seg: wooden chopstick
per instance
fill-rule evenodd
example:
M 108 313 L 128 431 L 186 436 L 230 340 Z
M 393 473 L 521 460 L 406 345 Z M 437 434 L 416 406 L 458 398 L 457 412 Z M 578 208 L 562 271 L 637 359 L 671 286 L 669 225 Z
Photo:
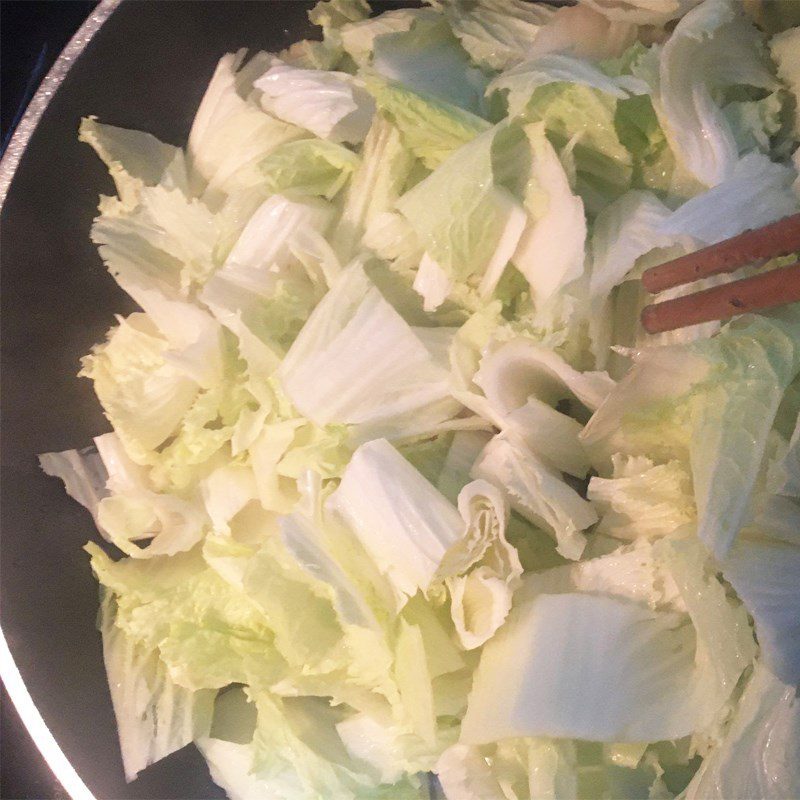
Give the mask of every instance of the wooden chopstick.
M 641 315 L 641 322 L 646 331 L 651 334 L 659 333 L 713 320 L 725 320 L 737 315 L 770 308 L 800 301 L 800 261 L 788 266 L 771 270 L 764 273 L 670 300 L 646 306 Z
M 646 332 L 654 334 L 715 320 L 727 320 L 734 316 L 800 301 L 800 261 L 788 266 L 662 302 L 646 306 L 641 313 L 641 322 Z M 719 243 L 646 270 L 642 276 L 642 283 L 649 292 L 656 293 L 704 278 L 733 271 L 747 265 L 756 265 L 772 259 L 800 251 L 800 214 L 795 214 L 760 228 L 748 231 Z
M 642 276 L 642 281 L 648 292 L 655 293 L 709 276 L 733 271 L 744 266 L 800 251 L 800 214 L 795 214 L 758 229 L 750 230 L 732 238 L 646 270 Z

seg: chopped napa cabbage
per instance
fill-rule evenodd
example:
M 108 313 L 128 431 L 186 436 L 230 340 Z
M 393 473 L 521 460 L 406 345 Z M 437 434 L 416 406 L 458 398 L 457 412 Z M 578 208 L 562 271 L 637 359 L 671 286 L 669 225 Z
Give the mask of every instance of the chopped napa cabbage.
M 545 54 L 502 73 L 489 86 L 489 91 L 508 90 L 509 112 L 514 116 L 524 113 L 538 88 L 552 84 L 569 84 L 591 88 L 618 99 L 628 98 L 630 89 L 645 91 L 647 87 L 637 79 L 625 76 L 618 78 L 611 77 L 589 62 L 563 54 Z
M 155 557 L 147 560 L 124 559 L 114 563 L 93 543 L 86 546 L 92 557 L 92 567 L 101 584 L 116 597 L 115 625 L 136 645 L 162 662 L 171 681 L 187 690 L 218 689 L 235 682 L 247 683 L 257 676 L 264 681 L 277 682 L 285 676 L 286 667 L 275 649 L 273 634 L 257 605 L 243 592 L 208 567 L 198 549 L 176 555 Z
M 354 174 L 345 197 L 343 210 L 333 235 L 333 244 L 340 256 L 346 260 L 358 254 L 361 240 L 370 232 L 374 232 L 382 215 L 390 212 L 402 192 L 412 167 L 413 159 L 403 144 L 399 130 L 382 116 L 376 115 L 364 142 L 361 164 Z M 382 235 L 378 242 L 384 244 Z M 406 230 L 400 233 L 405 238 Z
M 483 650 L 461 731 L 462 743 L 481 744 L 516 736 L 550 736 L 608 741 L 647 741 L 676 738 L 690 732 L 695 721 L 695 700 L 685 692 L 691 681 L 694 635 L 675 613 L 653 611 L 623 600 L 601 595 L 565 593 L 540 595 L 523 605 Z M 579 660 L 569 654 L 581 653 Z
M 661 201 L 648 192 L 632 190 L 607 207 L 596 218 L 592 237 L 591 290 L 595 296 L 604 297 L 627 276 L 638 258 L 655 248 L 668 247 L 674 243 L 674 238 L 660 230 L 660 225 L 670 217 L 670 211 Z
M 294 43 L 288 48 L 278 53 L 279 60 L 288 65 L 305 69 L 331 70 L 342 61 L 343 52 L 338 41 L 333 42 L 330 38 L 325 41 L 309 40 L 302 40 Z
M 109 273 L 133 303 L 82 363 L 112 428 L 89 448 L 42 454 L 39 464 L 93 515 L 97 533 L 86 549 L 102 592 L 100 628 L 126 779 L 193 741 L 205 757 L 212 778 L 230 798 L 452 800 L 783 798 L 798 796 L 800 551 L 800 323 L 796 306 L 651 336 L 639 324 L 643 305 L 725 282 L 720 275 L 649 298 L 639 278 L 647 268 L 798 212 L 798 39 L 787 0 L 588 0 L 552 6 L 520 0 L 435 0 L 377 15 L 366 0 L 320 0 L 308 15 L 322 34 L 274 53 L 240 51 L 222 56 L 199 105 L 185 148 L 86 117 L 78 133 L 106 165 L 116 192 L 101 199 L 90 234 Z
M 589 481 L 587 497 L 597 509 L 601 519 L 595 531 L 623 540 L 664 536 L 697 519 L 692 492 L 691 476 L 685 466 L 676 460 L 656 465 L 647 457 L 616 454 L 612 457 L 613 471 L 611 477 L 593 476 Z
M 744 521 L 771 428 L 784 392 L 799 370 L 796 312 L 786 311 L 772 317 L 748 317 L 728 325 L 719 336 L 692 344 L 691 348 L 665 347 L 645 351 L 582 432 L 583 443 L 600 455 L 618 452 L 666 459 L 676 457 L 690 460 L 698 519 L 698 535 L 719 558 L 724 557 Z
M 148 311 L 144 290 L 158 290 L 171 299 L 184 296 L 192 285 L 204 283 L 216 267 L 215 248 L 221 227 L 206 205 L 195 199 L 189 199 L 182 191 L 159 185 L 140 189 L 136 203 L 129 210 L 112 202 L 100 204 L 101 213 L 92 226 L 92 240 L 98 245 L 104 261 L 120 286 Z
M 436 724 L 434 702 L 431 681 L 427 669 L 424 644 L 421 629 L 417 626 L 409 624 L 401 618 L 396 648 L 395 675 L 401 697 L 410 717 L 411 729 L 424 742 L 433 745 L 436 739 Z
M 597 521 L 597 515 L 591 505 L 563 480 L 561 474 L 537 458 L 524 443 L 504 434 L 500 434 L 491 440 L 472 469 L 472 475 L 476 478 L 481 478 L 502 488 L 513 508 L 536 525 L 544 526 L 557 542 L 557 551 L 566 558 L 578 560 L 587 542 L 582 532 Z
M 538 34 L 531 50 L 531 56 L 537 56 L 548 53 L 560 53 L 596 61 L 620 57 L 637 40 L 638 26 L 625 20 L 611 20 L 584 2 L 580 5 L 559 7 Z
M 515 156 L 527 141 L 519 130 L 501 125 L 493 128 L 456 151 L 430 175 L 401 197 L 396 206 L 416 231 L 428 257 L 443 271 L 452 283 L 474 277 L 483 296 L 491 294 L 518 245 L 527 218 L 520 203 L 502 182 Z
M 519 338 L 503 345 L 483 360 L 476 379 L 499 414 L 506 414 L 522 407 L 529 398 L 534 397 L 552 406 L 556 406 L 562 400 L 574 398 L 590 410 L 596 410 L 606 399 L 614 387 L 614 383 L 604 371 L 577 371 L 554 351 L 523 338 Z
M 358 440 L 425 433 L 454 414 L 460 406 L 449 397 L 448 373 L 428 335 L 430 329 L 413 328 L 407 324 L 366 276 L 361 266 L 356 263 L 343 274 L 311 315 L 283 361 L 278 374 L 285 391 L 300 412 L 319 425 L 335 422 L 354 426 Z
M 663 25 L 686 14 L 692 7 L 698 4 L 701 0 L 586 0 L 587 4 L 613 20 L 623 20 L 640 25 Z
M 531 146 L 531 172 L 524 193 L 524 205 L 529 218 L 512 257 L 513 265 L 528 279 L 533 299 L 537 304 L 545 304 L 564 286 L 582 275 L 584 267 L 584 252 L 586 233 L 586 225 L 583 201 L 572 193 L 567 175 L 555 151 L 546 138 L 542 124 L 525 126 L 525 132 Z
M 714 98 L 715 91 L 735 83 L 766 89 L 775 89 L 776 83 L 761 52 L 759 31 L 741 14 L 741 7 L 730 0 L 712 0 L 700 4 L 683 18 L 665 44 L 660 59 L 655 107 L 671 145 L 691 173 L 705 186 L 715 186 L 730 176 L 738 155 L 738 148 L 730 125 Z
M 126 781 L 130 782 L 147 766 L 169 755 L 195 740 L 208 734 L 211 724 L 215 692 L 208 689 L 191 690 L 176 684 L 167 673 L 165 665 L 153 651 L 137 642 L 116 625 L 116 601 L 112 593 L 106 593 L 102 601 L 99 623 L 103 641 L 103 651 L 110 692 L 118 729 Z
M 597 79 L 605 88 L 610 82 L 614 89 L 612 93 L 581 83 L 572 83 L 575 71 L 590 70 L 585 80 L 594 80 L 597 71 L 575 59 L 557 55 L 545 55 L 535 61 L 532 74 L 526 74 L 526 64 L 519 67 L 520 75 L 519 96 L 513 94 L 509 99 L 518 101 L 521 118 L 529 122 L 543 122 L 551 142 L 574 163 L 576 189 L 589 210 L 595 213 L 630 187 L 633 173 L 633 162 L 631 154 L 621 141 L 614 122 L 619 102 L 629 94 L 604 75 Z M 538 72 L 535 65 L 542 63 L 553 65 L 549 72 Z M 562 69 L 572 77 L 566 80 L 560 79 Z M 509 78 L 510 86 L 514 86 L 514 78 Z
M 605 555 L 562 565 L 527 575 L 519 595 L 523 600 L 542 594 L 559 594 L 571 592 L 596 593 L 636 602 L 656 610 L 686 611 L 686 606 L 681 597 L 678 586 L 664 560 L 654 546 L 646 542 L 638 542 L 632 545 L 617 549 Z
M 106 343 L 97 346 L 91 355 L 84 358 L 82 374 L 92 380 L 100 402 L 133 460 L 146 460 L 146 452 L 159 446 L 173 433 L 196 398 L 200 386 L 178 367 L 167 360 L 168 343 L 145 314 L 137 313 L 119 322 L 118 327 L 112 330 Z
M 656 253 L 664 253 L 664 260 L 705 245 L 716 243 L 751 228 L 762 226 L 792 213 L 797 205 L 791 189 L 793 171 L 770 161 L 764 154 L 750 153 L 737 162 L 730 177 L 711 189 L 698 194 L 672 211 L 660 200 L 649 192 L 634 189 L 604 208 L 595 221 L 591 242 L 592 251 L 590 289 L 596 302 L 602 302 L 614 288 L 626 279 L 634 278 L 641 267 L 636 263 L 643 257 L 654 258 Z M 647 344 L 689 341 L 687 330 L 678 333 L 644 338 Z M 705 286 L 667 290 L 656 299 L 661 301 Z M 697 338 L 716 332 L 719 327 L 715 322 L 696 327 Z M 716 279 L 710 278 L 704 281 L 710 283 Z
M 577 776 L 575 747 L 571 741 L 539 738 L 506 739 L 495 746 L 482 747 L 457 744 L 445 751 L 437 764 L 437 772 L 447 800 L 504 800 L 509 797 L 548 800 L 568 800 L 577 796 Z
M 553 17 L 553 10 L 546 5 L 526 3 L 522 0 L 479 0 L 473 3 L 462 0 L 430 0 L 430 4 L 435 8 L 442 11 L 447 22 L 475 63 L 487 69 L 503 70 L 527 59 L 531 53 L 539 31 Z
M 308 275 L 307 267 L 297 252 L 310 232 L 323 233 L 330 223 L 334 212 L 328 204 L 318 198 L 305 198 L 300 202 L 276 193 L 255 210 L 230 251 L 225 261 L 203 290 L 203 297 L 215 294 L 218 283 L 226 282 L 255 295 L 270 298 L 278 294 L 281 282 L 301 282 L 305 279 L 324 284 L 335 275 Z
M 560 470 L 581 477 L 588 471 L 589 463 L 579 439 L 581 425 L 575 419 L 555 409 L 560 402 L 576 400 L 590 409 L 597 409 L 614 384 L 605 372 L 578 372 L 554 352 L 529 340 L 519 338 L 503 344 L 494 352 L 484 357 L 474 379 L 484 392 L 490 408 L 492 421 L 509 434 L 524 441 L 533 452 L 545 461 Z
M 770 138 L 779 133 L 782 126 L 781 117 L 783 106 L 778 92 L 774 92 L 759 100 L 751 100 L 733 101 L 722 108 L 732 131 L 740 154 L 757 149 L 768 154 L 770 148 Z
M 522 569 L 517 551 L 506 539 L 508 508 L 507 500 L 496 486 L 482 480 L 476 480 L 464 487 L 458 497 L 459 511 L 466 524 L 466 530 L 462 538 L 452 545 L 445 554 L 437 571 L 438 578 L 445 578 L 451 597 L 451 616 L 461 643 L 467 649 L 473 649 L 485 643 L 503 623 L 511 608 L 513 592 L 518 587 Z
M 790 542 L 778 540 L 756 532 L 747 532 L 751 534 L 739 536 L 722 564 L 723 574 L 745 604 L 753 617 L 764 664 L 785 683 L 795 686 L 800 680 L 800 594 L 797 585 L 797 572 L 800 567 L 800 541 Z
M 405 146 L 430 169 L 436 168 L 461 146 L 466 144 L 491 127 L 485 119 L 469 111 L 432 96 L 411 90 L 401 84 L 383 79 L 373 79 L 368 84 L 380 112 L 384 115 L 398 128 Z
M 794 128 L 796 133 L 800 131 L 800 106 L 797 102 L 797 97 L 800 90 L 800 61 L 798 57 L 798 47 L 800 43 L 800 28 L 795 27 L 775 35 L 769 42 L 770 53 L 777 66 L 777 72 L 778 76 L 795 96 Z
M 751 153 L 736 162 L 727 178 L 710 190 L 690 200 L 681 206 L 663 223 L 662 230 L 667 233 L 691 236 L 703 243 L 714 243 L 733 236 L 749 228 L 760 227 L 795 212 L 798 205 L 791 191 L 791 183 L 795 178 L 794 171 L 781 164 L 775 164 L 761 153 Z
M 150 134 L 98 123 L 94 117 L 87 117 L 81 120 L 78 138 L 92 147 L 108 168 L 123 207 L 130 208 L 136 205 L 142 188 L 163 184 L 168 188 L 176 188 L 188 193 L 188 181 L 184 153 L 178 148 L 161 142 Z
M 447 800 L 504 800 L 505 796 L 497 779 L 479 748 L 461 744 L 456 744 L 444 751 L 436 765 L 436 772 Z
M 108 478 L 108 473 L 100 455 L 95 447 L 88 447 L 81 450 L 71 450 L 41 454 L 38 458 L 40 466 L 46 474 L 61 479 L 68 495 L 78 502 L 92 514 L 96 524 L 99 502 L 108 494 L 106 486 Z
M 339 31 L 342 47 L 359 66 L 366 67 L 371 61 L 377 38 L 385 35 L 406 32 L 417 22 L 438 22 L 438 15 L 426 8 L 399 8 L 390 10 L 376 17 L 349 22 L 341 27 Z
M 762 664 L 757 664 L 729 728 L 720 744 L 705 760 L 685 791 L 686 800 L 732 800 L 756 797 L 772 800 L 793 796 L 800 781 L 797 753 L 800 748 L 800 709 L 794 686 L 782 683 Z
M 699 404 L 694 416 L 691 456 L 694 487 L 699 519 L 698 535 L 720 558 L 728 551 L 742 522 L 766 445 L 769 428 L 774 420 L 784 391 L 800 370 L 800 350 L 797 337 L 798 317 L 787 313 L 787 318 L 770 320 L 755 318 L 739 326 L 731 324 L 727 335 L 710 340 L 706 348 L 700 350 L 703 356 L 728 368 L 717 381 L 711 376 L 706 401 Z M 742 386 L 743 373 L 748 377 Z
M 335 731 L 336 711 L 328 708 L 324 698 L 277 698 L 265 692 L 251 692 L 257 711 L 257 723 L 252 745 L 252 772 L 263 775 L 263 784 L 273 796 L 281 798 L 311 798 L 323 796 L 358 798 L 360 787 L 370 785 L 369 777 L 351 763 Z
M 352 529 L 394 588 L 400 607 L 420 589 L 427 591 L 433 582 L 445 553 L 462 536 L 464 523 L 457 510 L 385 440 L 374 440 L 357 449 L 346 470 L 340 485 L 329 501 L 332 507 Z
M 367 0 L 320 0 L 309 13 L 309 19 L 312 24 L 322 27 L 326 38 L 342 30 L 345 26 L 365 20 L 369 16 L 370 10 Z
M 640 604 L 605 593 L 537 593 L 519 607 L 514 616 L 484 650 L 462 728 L 461 741 L 478 745 L 511 736 L 541 735 L 574 737 L 605 741 L 653 741 L 678 737 L 712 726 L 756 650 L 743 611 L 732 608 L 720 584 L 693 571 L 703 566 L 694 553 L 680 562 L 683 570 L 675 578 L 692 619 L 670 610 L 652 610 Z M 577 662 L 565 655 L 574 648 L 569 642 L 591 640 L 590 656 Z M 602 701 L 585 689 L 590 685 L 602 688 Z M 556 656 L 560 647 L 565 648 L 563 659 Z M 585 588 L 598 591 L 590 582 Z
M 189 136 L 187 156 L 191 171 L 192 186 L 214 210 L 221 206 L 226 196 L 236 191 L 258 185 L 261 180 L 259 164 L 265 156 L 281 144 L 309 136 L 301 128 L 287 123 L 264 112 L 253 99 L 247 96 L 243 82 L 253 80 L 253 65 L 258 66 L 255 57 L 243 67 L 244 51 L 222 57 L 197 111 Z
M 387 33 L 375 39 L 373 45 L 372 69 L 385 78 L 422 94 L 437 98 L 477 114 L 483 110 L 483 94 L 487 81 L 482 71 L 471 66 L 468 57 L 444 20 L 436 14 L 433 19 L 418 16 L 408 31 Z
M 277 148 L 262 161 L 260 167 L 264 175 L 268 189 L 278 194 L 288 191 L 321 196 L 331 200 L 343 188 L 361 162 L 356 154 L 342 146 L 325 140 L 307 139 L 287 143 Z
M 277 61 L 255 82 L 254 87 L 262 92 L 261 104 L 264 109 L 282 120 L 312 132 L 316 136 L 336 142 L 361 143 L 368 131 L 375 108 L 374 102 L 368 93 L 348 74 L 322 70 L 300 69 Z

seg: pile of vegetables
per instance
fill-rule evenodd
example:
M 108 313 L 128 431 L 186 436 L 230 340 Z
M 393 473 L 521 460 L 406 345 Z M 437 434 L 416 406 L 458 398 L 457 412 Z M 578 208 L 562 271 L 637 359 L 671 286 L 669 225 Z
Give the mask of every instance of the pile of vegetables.
M 84 450 L 43 455 L 41 465 L 90 510 L 104 541 L 85 547 L 102 590 L 100 630 L 127 778 L 192 741 L 230 798 L 419 798 L 441 789 L 449 800 L 608 798 L 789 798 L 800 793 L 800 444 L 800 308 L 650 336 L 639 327 L 642 269 L 798 211 L 800 29 L 790 27 L 791 4 L 744 4 L 734 0 L 587 0 L 562 9 L 516 0 L 438 0 L 373 16 L 365 0 L 322 0 L 309 15 L 323 36 L 278 53 L 224 54 L 201 101 L 185 150 L 87 117 L 79 133 L 108 166 L 117 195 L 102 197 L 91 235 L 112 277 L 141 309 L 117 322 L 82 363 L 113 429 Z

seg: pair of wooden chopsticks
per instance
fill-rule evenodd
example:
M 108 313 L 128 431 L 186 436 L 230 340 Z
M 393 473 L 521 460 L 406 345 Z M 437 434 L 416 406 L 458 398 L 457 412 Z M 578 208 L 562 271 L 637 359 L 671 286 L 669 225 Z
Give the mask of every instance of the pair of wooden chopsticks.
M 648 305 L 642 310 L 641 321 L 646 332 L 653 334 L 714 320 L 727 320 L 734 316 L 800 301 L 800 260 L 790 265 L 670 300 Z M 656 293 L 714 275 L 731 272 L 744 266 L 761 264 L 771 259 L 800 251 L 800 213 L 761 228 L 747 231 L 735 237 L 647 270 L 642 274 L 642 282 L 649 293 Z

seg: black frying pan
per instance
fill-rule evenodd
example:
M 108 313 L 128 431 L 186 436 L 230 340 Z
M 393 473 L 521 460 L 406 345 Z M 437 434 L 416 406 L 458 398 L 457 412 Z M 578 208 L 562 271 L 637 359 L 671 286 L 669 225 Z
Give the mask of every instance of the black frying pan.
M 0 621 L 14 659 L 34 701 L 63 752 L 97 799 L 217 798 L 225 796 L 210 780 L 202 757 L 190 746 L 148 769 L 132 784 L 125 784 L 95 618 L 98 605 L 97 588 L 81 546 L 95 534 L 90 516 L 64 493 L 60 483 L 39 471 L 36 453 L 86 446 L 96 434 L 109 430 L 88 381 L 76 379 L 79 358 L 103 337 L 115 314 L 132 311 L 131 302 L 108 276 L 88 236 L 99 193 L 113 194 L 113 183 L 89 147 L 76 141 L 80 117 L 94 113 L 102 122 L 149 131 L 166 142 L 185 145 L 193 115 L 219 56 L 241 47 L 276 51 L 315 33 L 305 14 L 314 3 L 303 0 L 202 0 L 166 2 L 127 0 L 114 11 L 72 66 L 27 144 L 0 215 L 2 282 L 0 321 L 2 328 L 2 549 L 0 561 Z M 375 11 L 412 3 L 399 0 L 372 0 Z

